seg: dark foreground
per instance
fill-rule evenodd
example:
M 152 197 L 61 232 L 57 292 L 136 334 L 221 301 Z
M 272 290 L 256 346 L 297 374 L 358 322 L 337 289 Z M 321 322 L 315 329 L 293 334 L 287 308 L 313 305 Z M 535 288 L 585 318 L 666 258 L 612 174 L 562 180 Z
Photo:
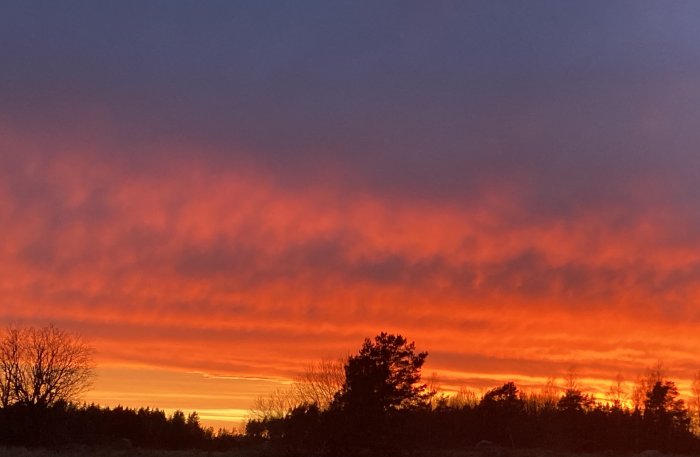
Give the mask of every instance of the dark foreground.
M 160 450 L 135 448 L 129 449 L 119 449 L 104 447 L 72 446 L 59 449 L 12 447 L 0 447 L 0 457 L 142 457 L 317 457 L 315 453 L 306 454 L 288 450 L 274 449 L 264 446 L 246 449 L 239 449 L 223 452 L 214 452 L 198 450 Z M 580 453 L 561 451 L 530 449 L 511 449 L 496 446 L 484 448 L 472 448 L 457 450 L 408 451 L 391 455 L 391 457 L 683 457 L 688 457 L 683 454 L 667 454 L 652 450 L 648 450 L 638 453 L 616 453 L 608 451 L 592 453 Z M 358 451 L 353 453 L 351 457 L 373 457 L 377 454 L 371 451 Z

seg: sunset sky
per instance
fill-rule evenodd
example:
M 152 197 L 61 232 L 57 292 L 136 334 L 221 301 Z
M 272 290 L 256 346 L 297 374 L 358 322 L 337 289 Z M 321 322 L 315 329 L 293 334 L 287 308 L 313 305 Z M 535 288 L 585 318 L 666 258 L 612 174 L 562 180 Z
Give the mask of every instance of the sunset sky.
M 85 399 L 103 404 L 198 410 L 207 424 L 237 424 L 255 397 L 288 382 L 312 361 L 355 353 L 364 339 L 381 331 L 400 332 L 430 353 L 423 373 L 436 372 L 444 389 L 493 387 L 511 379 L 533 388 L 575 366 L 589 390 L 601 396 L 618 372 L 629 382 L 658 360 L 685 391 L 700 363 L 700 1 L 590 1 L 234 1 L 21 1 L 3 2 L 0 12 L 0 325 L 54 325 L 83 335 L 97 349 L 98 378 Z

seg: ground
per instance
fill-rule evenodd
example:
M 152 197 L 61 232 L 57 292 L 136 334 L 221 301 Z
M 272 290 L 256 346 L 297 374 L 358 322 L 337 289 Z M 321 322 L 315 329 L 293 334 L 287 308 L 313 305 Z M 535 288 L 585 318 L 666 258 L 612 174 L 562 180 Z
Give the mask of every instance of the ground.
M 234 450 L 226 452 L 210 452 L 197 450 L 179 451 L 152 450 L 142 449 L 122 449 L 118 450 L 104 447 L 99 448 L 80 446 L 74 446 L 61 449 L 29 449 L 22 447 L 0 447 L 0 457 L 167 457 L 305 457 L 305 455 L 294 452 L 263 449 Z M 493 448 L 435 451 L 418 451 L 410 453 L 392 454 L 392 457 L 688 457 L 672 454 L 662 454 L 655 451 L 645 451 L 641 453 L 616 454 L 611 452 L 583 453 L 560 452 L 548 450 L 536 450 L 530 449 L 516 450 L 493 447 Z M 354 457 L 373 457 L 377 454 L 369 452 L 354 454 Z

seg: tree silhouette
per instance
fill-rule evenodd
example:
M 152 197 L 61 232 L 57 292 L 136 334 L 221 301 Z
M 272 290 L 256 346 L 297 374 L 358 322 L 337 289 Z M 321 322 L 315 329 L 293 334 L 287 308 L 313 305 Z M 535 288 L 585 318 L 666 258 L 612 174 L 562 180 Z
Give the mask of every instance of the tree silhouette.
M 697 372 L 694 377 L 692 382 L 691 389 L 692 395 L 688 403 L 689 408 L 689 412 L 691 416 L 691 420 L 693 431 L 696 435 L 700 434 L 700 372 Z
M 635 409 L 642 410 L 645 408 L 645 403 L 648 392 L 652 390 L 653 386 L 658 382 L 663 382 L 665 375 L 662 361 L 658 361 L 654 366 L 648 368 L 643 376 L 638 376 L 630 397 L 631 400 Z
M 518 434 L 518 425 L 521 421 L 521 417 L 525 411 L 525 403 L 520 397 L 518 388 L 514 382 L 507 382 L 500 387 L 492 389 L 485 394 L 478 406 L 478 410 L 480 414 L 481 422 L 483 427 L 482 436 L 494 441 L 513 446 Z
M 595 403 L 594 399 L 590 396 L 581 392 L 580 389 L 567 389 L 557 403 L 557 409 L 563 412 L 574 413 L 581 413 L 593 407 Z
M 493 409 L 495 408 L 506 411 L 513 414 L 518 414 L 523 410 L 524 404 L 523 400 L 520 398 L 517 386 L 514 382 L 507 382 L 502 386 L 491 390 L 486 393 L 482 399 L 479 406 L 482 408 Z
M 90 386 L 94 371 L 93 358 L 93 349 L 82 341 L 79 337 L 51 325 L 41 328 L 8 328 L 0 339 L 0 401 L 4 408 L 14 403 L 29 406 L 49 406 L 57 402 L 73 400 Z
M 384 333 L 375 336 L 374 341 L 366 338 L 358 355 L 349 357 L 345 367 L 345 381 L 334 401 L 334 407 L 344 410 L 356 410 L 365 414 L 385 412 L 401 409 L 419 408 L 428 406 L 431 395 L 426 384 L 420 384 L 422 367 L 428 354 L 427 352 L 415 353 L 415 342 L 408 343 L 403 336 Z
M 626 393 L 624 385 L 624 379 L 621 373 L 618 373 L 614 379 L 613 383 L 610 387 L 608 391 L 608 399 L 614 409 L 622 409 L 624 401 L 626 397 Z
M 282 419 L 295 408 L 316 405 L 322 412 L 329 408 L 337 394 L 343 386 L 345 377 L 343 359 L 326 359 L 307 365 L 302 373 L 296 377 L 290 386 L 283 388 L 278 388 L 266 394 L 258 396 L 254 401 L 253 407 L 249 411 L 250 419 L 261 423 L 269 419 Z
M 306 405 L 315 405 L 321 410 L 325 410 L 329 408 L 337 394 L 343 386 L 345 378 L 343 359 L 324 359 L 307 366 L 302 374 L 296 378 L 292 388 L 291 394 L 295 401 L 295 406 Z
M 659 444 L 661 449 L 667 449 L 673 441 L 677 441 L 677 435 L 690 431 L 690 419 L 683 400 L 678 399 L 679 393 L 675 384 L 671 381 L 656 381 L 646 395 L 646 399 L 644 403 L 644 420 L 646 424 L 646 439 Z
M 389 448 L 398 446 L 401 440 L 391 435 L 399 428 L 390 426 L 390 421 L 402 419 L 398 413 L 420 409 L 429 410 L 431 394 L 425 384 L 421 384 L 421 369 L 427 356 L 427 352 L 416 353 L 414 342 L 409 343 L 404 336 L 382 333 L 371 340 L 367 338 L 357 355 L 349 357 L 345 367 L 345 381 L 341 389 L 337 394 L 329 410 L 328 433 L 334 447 L 354 447 Z
M 645 409 L 644 416 L 650 420 L 659 421 L 670 420 L 676 425 L 683 426 L 687 426 L 689 422 L 687 409 L 685 407 L 683 400 L 676 398 L 680 395 L 674 382 L 670 381 L 661 382 L 658 380 L 647 394 L 647 398 L 645 402 Z

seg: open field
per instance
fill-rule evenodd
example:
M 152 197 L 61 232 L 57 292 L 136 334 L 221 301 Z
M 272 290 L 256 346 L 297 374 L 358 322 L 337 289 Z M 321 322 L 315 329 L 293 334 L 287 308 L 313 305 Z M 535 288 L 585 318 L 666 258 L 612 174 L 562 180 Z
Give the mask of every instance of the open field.
M 210 452 L 198 450 L 183 450 L 177 451 L 142 449 L 116 449 L 105 447 L 98 447 L 76 446 L 60 449 L 29 449 L 22 447 L 0 447 L 0 457 L 149 457 L 305 457 L 305 454 L 294 451 L 279 449 L 257 448 L 233 450 L 225 452 Z M 443 450 L 404 452 L 399 454 L 391 454 L 391 457 L 682 457 L 682 454 L 664 454 L 651 450 L 638 453 L 624 453 L 620 454 L 607 451 L 592 453 L 575 453 L 571 452 L 535 449 L 510 449 L 495 447 L 483 449 L 471 448 L 459 450 Z M 351 454 L 353 457 L 372 457 L 379 454 L 368 451 Z M 312 453 L 307 456 L 312 457 L 318 455 Z

